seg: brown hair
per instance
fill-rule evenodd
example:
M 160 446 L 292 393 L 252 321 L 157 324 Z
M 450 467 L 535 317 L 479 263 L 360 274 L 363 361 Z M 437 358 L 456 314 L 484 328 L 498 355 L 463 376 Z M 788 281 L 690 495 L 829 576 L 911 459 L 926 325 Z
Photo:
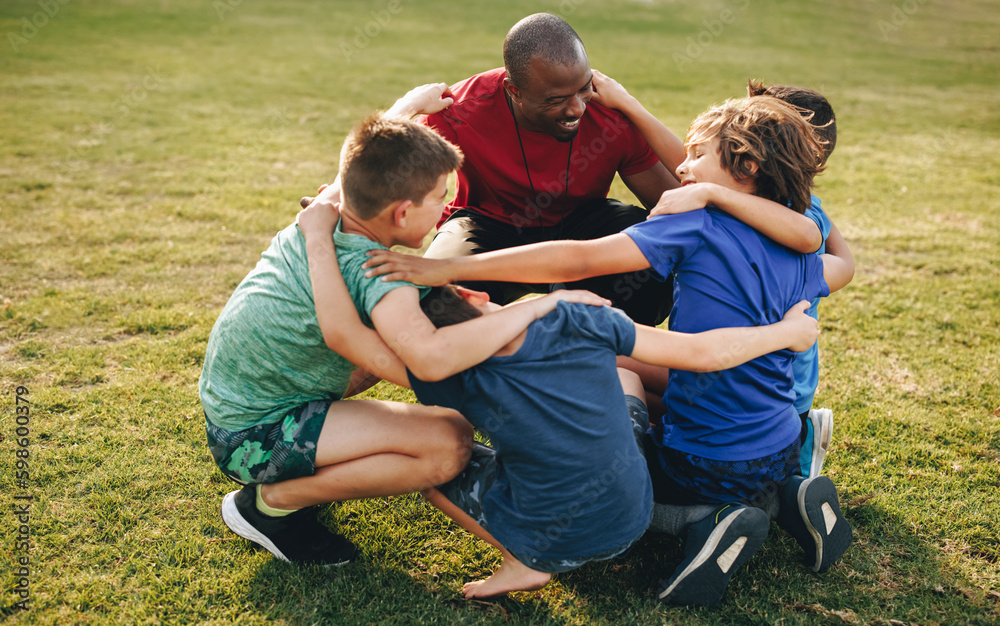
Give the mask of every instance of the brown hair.
M 835 115 L 831 104 L 823 95 L 811 89 L 784 85 L 777 85 L 765 86 L 760 80 L 749 80 L 747 92 L 748 96 L 768 95 L 779 99 L 801 109 L 800 113 L 812 124 L 824 150 L 824 164 L 836 146 L 837 138 L 837 128 Z
M 440 177 L 457 169 L 461 164 L 463 156 L 460 150 L 425 126 L 404 119 L 385 117 L 377 113 L 365 119 L 350 132 L 343 145 L 340 157 L 340 173 L 343 197 L 347 205 L 364 221 L 374 218 L 392 203 L 401 200 L 409 200 L 419 205 L 434 188 Z
M 821 163 L 823 150 L 811 125 L 805 121 L 794 107 L 773 97 L 758 96 L 736 100 L 731 100 L 700 115 L 691 123 L 684 145 L 697 145 L 718 138 L 720 165 L 741 184 L 753 179 L 756 189 L 754 194 L 788 206 L 799 213 L 803 213 L 810 204 L 813 178 L 824 169 Z
M 439 287 L 432 287 L 428 294 L 421 299 L 420 306 L 422 310 L 435 327 L 439 328 L 456 324 L 481 316 L 482 312 L 467 301 L 452 284 Z

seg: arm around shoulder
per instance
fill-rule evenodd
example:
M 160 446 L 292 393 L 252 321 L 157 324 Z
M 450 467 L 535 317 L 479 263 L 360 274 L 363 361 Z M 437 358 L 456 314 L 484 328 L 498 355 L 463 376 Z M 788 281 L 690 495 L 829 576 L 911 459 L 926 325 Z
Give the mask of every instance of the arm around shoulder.
M 615 80 L 595 70 L 594 77 L 595 101 L 619 111 L 624 114 L 643 136 L 663 165 L 668 176 L 673 179 L 673 184 L 666 188 L 677 187 L 678 180 L 675 176 L 676 169 L 685 158 L 683 142 L 654 116 L 645 109 L 643 105 Z M 647 208 L 653 204 L 646 204 Z
M 306 250 L 317 320 L 326 346 L 353 363 L 386 380 L 408 388 L 409 384 L 403 364 L 374 331 L 362 323 L 340 272 L 332 239 L 332 233 L 339 216 L 333 204 L 318 201 L 300 213 L 297 220 L 306 242 Z
M 560 291 L 538 298 L 518 302 L 491 313 L 453 325 L 435 328 L 420 308 L 418 291 L 410 286 L 403 286 L 386 293 L 371 311 L 372 320 L 379 334 L 420 381 L 436 382 L 480 363 L 493 355 L 528 327 L 531 322 L 552 311 L 560 300 L 585 303 L 598 306 L 609 304 L 607 300 L 585 291 Z
M 522 282 L 569 282 L 602 275 L 647 269 L 650 265 L 634 241 L 626 235 L 621 233 L 594 240 L 580 241 L 565 240 L 533 244 L 463 257 L 444 259 L 427 259 L 385 251 L 372 251 L 364 266 L 368 270 L 366 276 L 382 276 L 386 281 L 401 280 L 417 284 L 434 286 L 464 280 L 480 280 Z
M 652 216 L 683 212 L 708 205 L 714 206 L 743 222 L 774 241 L 802 253 L 816 252 L 822 243 L 822 234 L 813 220 L 773 201 L 712 183 L 697 183 L 664 194 L 651 212 Z
M 843 237 L 835 225 L 831 225 L 831 231 L 826 243 L 826 254 L 822 255 L 824 267 L 824 276 L 831 293 L 839 290 L 851 282 L 854 276 L 855 268 L 853 256 Z
M 692 334 L 674 332 L 636 324 L 636 344 L 630 357 L 649 364 L 697 372 L 707 372 L 728 369 L 777 350 L 788 349 L 799 351 L 807 349 L 814 343 L 819 334 L 817 321 L 805 313 L 809 305 L 808 301 L 802 301 L 791 308 L 780 322 L 764 326 L 720 328 Z

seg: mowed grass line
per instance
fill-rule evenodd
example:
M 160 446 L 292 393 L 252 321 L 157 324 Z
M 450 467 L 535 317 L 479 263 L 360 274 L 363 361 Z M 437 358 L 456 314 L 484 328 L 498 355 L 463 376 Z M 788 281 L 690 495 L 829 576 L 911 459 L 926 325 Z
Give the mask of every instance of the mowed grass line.
M 993 623 L 1000 617 L 998 490 L 1000 486 L 1000 271 L 998 267 L 1000 118 L 996 115 L 1000 54 L 995 42 L 1000 12 L 992 3 L 710 2 L 695 6 L 667 2 L 423 3 L 125 1 L 69 1 L 27 38 L 43 4 L 17 0 L 0 5 L 0 401 L 0 505 L 7 514 L 17 495 L 31 494 L 30 611 L 16 610 L 18 524 L 11 514 L 0 515 L 0 612 L 9 623 L 243 623 L 550 624 L 693 623 Z M 800 566 L 797 546 L 775 528 L 761 552 L 735 577 L 719 610 L 659 608 L 652 593 L 681 557 L 676 539 L 650 534 L 624 559 L 587 565 L 538 592 L 478 603 L 460 599 L 461 583 L 492 571 L 499 557 L 413 496 L 340 504 L 323 514 L 360 546 L 362 558 L 332 572 L 281 563 L 228 532 L 217 515 L 220 498 L 233 487 L 215 470 L 205 444 L 197 381 L 209 332 L 220 309 L 275 233 L 294 219 L 298 197 L 333 179 L 340 142 L 352 123 L 420 82 L 456 80 L 500 64 L 500 44 L 509 25 L 537 9 L 563 13 L 585 39 L 593 66 L 620 80 L 678 134 L 707 106 L 741 94 L 747 78 L 811 86 L 827 95 L 837 109 L 841 140 L 816 191 L 855 252 L 858 270 L 854 283 L 821 306 L 822 374 L 817 403 L 835 410 L 834 449 L 827 462 L 857 539 L 844 561 L 820 577 Z M 31 403 L 30 478 L 23 487 L 15 478 L 16 387 L 27 388 Z M 413 401 L 411 392 L 381 384 L 368 397 Z M 629 197 L 619 181 L 611 194 Z

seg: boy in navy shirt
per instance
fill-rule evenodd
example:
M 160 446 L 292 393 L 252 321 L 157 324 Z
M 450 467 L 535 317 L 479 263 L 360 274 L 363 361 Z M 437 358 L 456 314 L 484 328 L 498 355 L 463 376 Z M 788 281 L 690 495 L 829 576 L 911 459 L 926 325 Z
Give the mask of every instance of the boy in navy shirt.
M 639 396 L 643 390 L 636 374 L 616 368 L 616 355 L 630 355 L 641 362 L 704 371 L 728 368 L 774 350 L 808 348 L 817 334 L 815 321 L 803 314 L 807 302 L 798 303 L 779 323 L 752 328 L 725 328 L 689 335 L 638 325 L 617 309 L 565 303 L 531 325 L 493 357 L 476 366 L 438 382 L 425 382 L 410 374 L 411 385 L 421 403 L 455 408 L 490 439 L 493 449 L 476 445 L 470 465 L 454 480 L 423 495 L 462 525 L 503 552 L 503 565 L 488 579 L 467 583 L 463 591 L 468 598 L 544 587 L 554 573 L 569 571 L 588 561 L 610 558 L 624 551 L 646 530 L 652 509 L 652 490 L 640 440 L 649 423 L 648 412 Z M 500 309 L 486 293 L 450 286 L 435 289 L 421 301 L 421 307 L 435 326 L 447 326 Z

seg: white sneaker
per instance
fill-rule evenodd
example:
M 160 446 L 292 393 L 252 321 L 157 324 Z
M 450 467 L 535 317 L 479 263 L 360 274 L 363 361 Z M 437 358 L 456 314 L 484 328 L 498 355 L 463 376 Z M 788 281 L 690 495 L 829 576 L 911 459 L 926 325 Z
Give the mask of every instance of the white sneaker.
M 831 409 L 822 408 L 820 409 L 811 409 L 808 414 L 807 429 L 807 435 L 800 452 L 800 471 L 804 479 L 821 475 L 824 462 L 832 440 L 833 424 L 833 418 Z

